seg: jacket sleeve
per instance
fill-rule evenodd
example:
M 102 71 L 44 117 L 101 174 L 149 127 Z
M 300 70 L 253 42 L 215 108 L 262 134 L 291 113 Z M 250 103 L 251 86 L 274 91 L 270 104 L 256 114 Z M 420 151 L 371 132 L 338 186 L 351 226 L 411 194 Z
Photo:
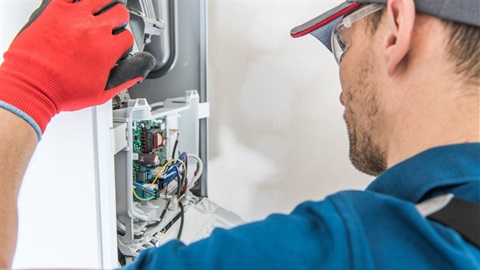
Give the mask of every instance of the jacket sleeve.
M 349 250 L 348 234 L 342 217 L 330 200 L 319 202 L 306 202 L 300 205 L 289 215 L 275 214 L 268 217 L 263 221 L 251 223 L 231 229 L 215 229 L 210 237 L 187 245 L 175 239 L 160 247 L 146 250 L 126 269 L 260 269 L 310 269 L 314 268 L 341 269 L 350 269 L 351 254 Z

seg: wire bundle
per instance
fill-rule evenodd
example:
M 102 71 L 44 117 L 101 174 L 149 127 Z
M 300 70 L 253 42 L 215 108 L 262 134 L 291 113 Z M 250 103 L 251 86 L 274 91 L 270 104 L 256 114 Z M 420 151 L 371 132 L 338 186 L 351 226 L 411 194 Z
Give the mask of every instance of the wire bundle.
M 178 144 L 179 133 L 177 133 L 177 138 L 174 145 L 172 153 L 172 159 L 162 166 L 150 183 L 144 184 L 136 182 L 133 182 L 133 194 L 137 200 L 142 201 L 158 200 L 159 199 L 168 200 L 160 217 L 161 221 L 172 204 L 177 204 L 180 209 L 180 227 L 177 237 L 180 239 L 183 230 L 185 210 L 181 201 L 189 189 L 193 187 L 194 183 L 199 179 L 203 172 L 203 163 L 199 157 L 185 152 L 180 153 L 180 151 L 176 153 L 176 151 Z M 187 166 L 189 158 L 196 160 L 196 168 L 193 174 L 191 183 L 190 184 L 187 178 Z M 177 189 L 174 195 L 169 196 L 169 184 L 173 181 L 177 181 Z M 149 195 L 145 198 L 138 195 L 136 189 L 140 190 L 145 194 Z M 174 156 L 178 153 L 178 159 Z
M 136 182 L 133 183 L 134 185 L 133 193 L 136 199 L 143 201 L 147 201 L 159 198 L 159 196 L 163 191 L 167 195 L 168 184 L 172 182 L 173 180 L 177 179 L 178 189 L 177 194 L 179 197 L 186 192 L 187 182 L 187 153 L 183 152 L 185 153 L 180 154 L 179 158 L 176 158 L 169 161 L 164 165 L 162 167 L 155 176 L 151 184 L 155 186 L 159 180 L 162 181 L 164 186 L 163 189 L 152 194 L 153 189 L 144 186 L 143 184 Z M 143 198 L 137 194 L 135 190 L 137 188 L 143 191 L 152 195 L 146 198 Z

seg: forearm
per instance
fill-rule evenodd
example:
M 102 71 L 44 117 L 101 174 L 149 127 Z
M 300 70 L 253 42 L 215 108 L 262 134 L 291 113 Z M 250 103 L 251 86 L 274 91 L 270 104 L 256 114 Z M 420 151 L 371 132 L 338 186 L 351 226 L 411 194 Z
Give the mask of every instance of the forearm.
M 17 211 L 17 199 L 21 183 L 27 167 L 38 141 L 37 135 L 31 125 L 18 116 L 0 107 L 0 207 L 0 269 L 10 268 L 12 261 L 16 245 L 18 216 Z

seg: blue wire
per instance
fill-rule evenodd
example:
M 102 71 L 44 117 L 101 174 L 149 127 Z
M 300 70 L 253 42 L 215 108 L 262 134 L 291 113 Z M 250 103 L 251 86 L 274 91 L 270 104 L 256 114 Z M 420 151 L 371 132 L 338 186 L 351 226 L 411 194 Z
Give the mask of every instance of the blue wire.
M 135 181 L 132 183 L 139 188 L 150 193 L 155 194 L 156 191 L 150 188 L 146 187 L 143 185 Z

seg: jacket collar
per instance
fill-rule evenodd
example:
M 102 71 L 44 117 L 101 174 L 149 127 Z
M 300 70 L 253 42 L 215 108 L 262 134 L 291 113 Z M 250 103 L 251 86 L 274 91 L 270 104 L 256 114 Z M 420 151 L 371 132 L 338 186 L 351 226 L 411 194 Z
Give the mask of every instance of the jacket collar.
M 459 185 L 473 181 L 480 181 L 480 143 L 465 143 L 432 148 L 416 155 L 390 168 L 380 175 L 368 186 L 366 190 L 393 196 L 398 198 L 416 203 L 422 200 L 425 195 L 434 189 L 447 186 Z

